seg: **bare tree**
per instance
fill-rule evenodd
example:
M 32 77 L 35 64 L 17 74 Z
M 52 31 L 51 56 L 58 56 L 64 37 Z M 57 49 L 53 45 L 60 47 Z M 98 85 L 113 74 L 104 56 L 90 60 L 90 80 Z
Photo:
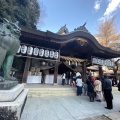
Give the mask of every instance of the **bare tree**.
M 117 28 L 115 24 L 116 16 L 111 17 L 113 18 L 107 18 L 99 24 L 98 25 L 98 34 L 95 35 L 95 36 L 98 40 L 98 42 L 102 45 L 106 47 L 108 47 L 115 50 L 120 50 L 120 33 L 119 33 Z

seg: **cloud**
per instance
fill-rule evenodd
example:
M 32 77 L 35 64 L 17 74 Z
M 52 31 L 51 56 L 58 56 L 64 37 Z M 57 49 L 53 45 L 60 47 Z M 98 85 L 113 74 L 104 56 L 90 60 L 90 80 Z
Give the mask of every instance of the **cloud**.
M 100 9 L 101 0 L 97 0 L 96 2 L 95 0 L 94 7 L 94 8 L 96 11 Z
M 107 17 L 109 17 L 113 16 L 114 12 L 118 9 L 120 8 L 120 0 L 108 0 L 108 5 L 105 12 L 104 13 L 102 17 L 97 20 L 99 21 L 103 20 Z
M 111 0 L 109 3 L 107 8 L 104 14 L 104 16 L 108 16 L 114 12 L 116 9 L 117 11 L 117 7 L 118 8 L 120 4 L 120 0 Z

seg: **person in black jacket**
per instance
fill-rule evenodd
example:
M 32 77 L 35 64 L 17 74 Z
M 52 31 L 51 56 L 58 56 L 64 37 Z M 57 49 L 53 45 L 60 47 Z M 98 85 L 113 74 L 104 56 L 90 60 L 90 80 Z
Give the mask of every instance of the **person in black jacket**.
M 112 92 L 112 80 L 107 77 L 109 76 L 105 75 L 104 74 L 103 86 L 104 96 L 106 101 L 107 107 L 104 108 L 111 110 L 112 108 L 113 110 L 113 105 L 112 101 L 113 97 Z
M 90 102 L 94 102 L 95 95 L 93 82 L 91 76 L 88 76 L 88 78 L 86 82 L 88 89 L 88 94 L 90 101 Z
M 118 91 L 120 91 L 120 81 L 119 79 L 118 87 Z

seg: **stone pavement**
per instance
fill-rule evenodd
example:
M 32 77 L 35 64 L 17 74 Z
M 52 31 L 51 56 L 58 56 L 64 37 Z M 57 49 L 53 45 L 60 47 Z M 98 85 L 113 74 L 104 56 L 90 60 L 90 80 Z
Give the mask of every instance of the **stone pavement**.
M 21 120 L 112 120 L 120 120 L 120 112 L 115 112 L 119 110 L 120 110 L 120 92 L 116 91 L 114 91 L 113 94 L 114 98 L 113 103 L 114 107 L 113 110 L 109 110 L 105 109 L 106 105 L 105 101 L 99 102 L 89 102 L 89 100 L 88 96 L 52 96 L 44 97 L 32 98 L 28 98 L 24 109 L 22 115 Z M 110 118 L 112 119 L 109 119 Z

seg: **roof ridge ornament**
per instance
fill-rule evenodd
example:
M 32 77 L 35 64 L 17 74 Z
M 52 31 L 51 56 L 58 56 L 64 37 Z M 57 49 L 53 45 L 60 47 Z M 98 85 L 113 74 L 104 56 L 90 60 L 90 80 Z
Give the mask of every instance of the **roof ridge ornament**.
M 87 23 L 87 21 L 82 25 L 84 28 Z
M 86 28 L 85 25 L 87 24 L 87 20 L 83 25 L 74 29 L 74 31 L 78 31 L 78 30 L 82 31 L 89 32 Z
M 66 28 L 66 23 L 65 25 L 61 27 L 57 33 L 58 34 L 64 34 L 69 33 L 67 26 Z

